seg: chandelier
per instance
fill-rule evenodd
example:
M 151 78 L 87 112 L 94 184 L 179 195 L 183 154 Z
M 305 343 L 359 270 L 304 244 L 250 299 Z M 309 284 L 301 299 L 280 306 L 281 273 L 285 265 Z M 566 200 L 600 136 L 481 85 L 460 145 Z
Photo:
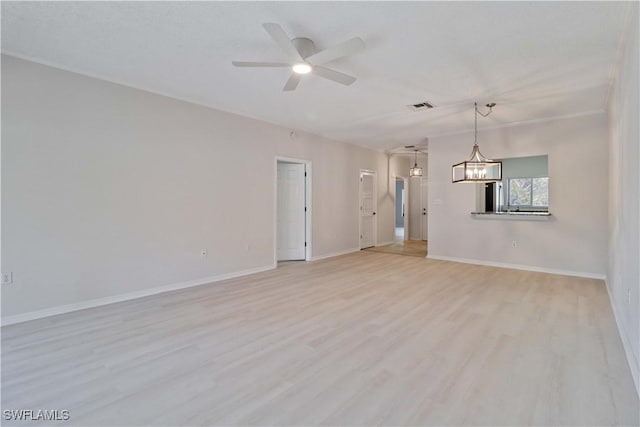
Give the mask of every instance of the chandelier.
M 414 166 L 410 169 L 409 173 L 410 177 L 418 176 L 422 176 L 423 174 L 423 169 L 417 165 L 417 154 L 418 150 L 416 148 L 415 153 L 415 159 Z
M 470 159 L 452 166 L 452 183 L 476 183 L 500 181 L 502 178 L 502 162 L 492 160 L 487 158 L 480 152 L 477 140 L 477 124 L 478 114 L 486 118 L 492 112 L 492 108 L 497 104 L 491 103 L 485 105 L 490 109 L 485 115 L 478 110 L 477 103 L 474 103 L 475 114 L 474 137 L 474 144 Z

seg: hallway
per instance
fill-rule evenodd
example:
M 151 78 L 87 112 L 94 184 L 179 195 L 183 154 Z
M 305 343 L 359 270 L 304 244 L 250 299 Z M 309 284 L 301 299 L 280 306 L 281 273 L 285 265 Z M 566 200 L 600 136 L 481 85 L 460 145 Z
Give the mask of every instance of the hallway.
M 394 242 L 391 244 L 374 247 L 365 250 L 369 251 L 385 253 L 400 255 L 420 257 L 426 257 L 427 253 L 427 241 L 419 240 L 404 240 L 404 228 L 400 227 L 396 227 L 395 230 Z

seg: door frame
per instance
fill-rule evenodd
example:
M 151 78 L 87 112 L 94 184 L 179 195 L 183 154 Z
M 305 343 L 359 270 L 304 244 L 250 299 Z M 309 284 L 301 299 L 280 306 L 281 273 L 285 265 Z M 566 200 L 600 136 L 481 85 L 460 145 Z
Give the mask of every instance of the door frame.
M 377 173 L 375 170 L 365 169 L 359 169 L 358 180 L 359 187 L 358 196 L 357 210 L 358 214 L 358 226 L 359 224 L 358 233 L 358 248 L 362 251 L 362 238 L 359 236 L 362 236 L 362 213 L 361 209 L 362 187 L 362 173 L 372 174 L 374 178 L 373 192 L 374 206 L 374 228 L 373 232 L 374 236 L 373 241 L 373 247 L 377 246 L 377 224 L 378 226 L 377 217 L 377 189 L 378 191 Z
M 428 241 L 428 227 L 429 211 L 428 207 L 429 181 L 428 177 L 421 177 L 420 189 L 421 209 L 421 220 L 420 224 L 421 230 L 421 241 Z M 428 218 L 422 218 L 422 216 L 426 216 Z
M 409 193 L 408 188 L 409 182 L 409 178 L 401 175 L 394 175 L 394 185 L 397 180 L 403 180 L 403 185 L 405 201 L 404 211 L 403 224 L 404 233 L 403 240 L 408 240 L 409 230 L 409 211 L 408 207 L 409 203 Z M 397 200 L 398 195 L 395 192 L 395 184 L 394 186 L 394 201 Z M 395 232 L 395 226 L 397 219 L 394 214 L 394 234 Z M 395 205 L 394 207 L 394 213 L 395 211 Z
M 312 191 L 312 164 L 311 160 L 293 158 L 280 156 L 275 156 L 274 161 L 274 185 L 273 208 L 273 265 L 277 268 L 277 248 L 278 240 L 277 242 L 278 204 L 278 162 L 284 162 L 301 164 L 305 164 L 305 204 L 306 208 L 305 217 L 305 239 L 306 243 L 305 252 L 305 261 L 311 261 L 312 255 Z

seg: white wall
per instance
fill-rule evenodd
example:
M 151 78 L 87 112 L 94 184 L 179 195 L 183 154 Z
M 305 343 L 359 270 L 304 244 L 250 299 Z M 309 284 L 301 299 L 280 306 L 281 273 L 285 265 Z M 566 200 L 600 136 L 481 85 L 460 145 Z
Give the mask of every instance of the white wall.
M 358 185 L 360 168 L 379 172 L 378 240 L 393 240 L 393 201 L 390 195 L 386 156 L 381 153 L 299 132 L 293 140 L 289 129 L 6 56 L 2 60 L 2 271 L 14 273 L 14 284 L 2 286 L 2 317 L 9 316 L 214 276 L 274 266 L 274 203 L 275 155 L 312 160 L 313 196 L 312 255 L 319 257 L 358 248 Z M 208 250 L 208 258 L 200 259 L 200 249 Z
M 553 215 L 550 220 L 534 221 L 496 219 L 473 219 L 469 213 L 475 210 L 476 189 L 474 184 L 451 184 L 451 166 L 468 158 L 474 135 L 470 133 L 430 139 L 429 152 L 429 257 L 468 259 L 486 263 L 508 264 L 537 269 L 600 277 L 606 273 L 607 245 L 607 117 L 604 113 L 559 120 L 479 131 L 479 143 L 482 153 L 492 158 L 520 157 L 548 154 L 550 211 Z M 493 114 L 500 114 L 498 105 Z M 517 247 L 512 248 L 512 241 L 516 241 Z
M 409 159 L 406 155 L 402 154 L 394 154 L 390 156 L 390 171 L 393 177 L 394 178 L 398 177 L 405 178 L 409 178 L 409 170 L 413 165 L 413 158 Z
M 616 317 L 638 393 L 640 395 L 640 257 L 639 243 L 640 239 L 640 164 L 639 95 L 640 89 L 639 84 L 640 76 L 639 69 L 640 31 L 638 21 L 639 8 L 636 2 L 632 7 L 633 13 L 619 70 L 610 100 L 609 113 L 610 134 L 609 145 L 610 167 L 609 196 L 609 261 L 607 273 L 607 285 Z

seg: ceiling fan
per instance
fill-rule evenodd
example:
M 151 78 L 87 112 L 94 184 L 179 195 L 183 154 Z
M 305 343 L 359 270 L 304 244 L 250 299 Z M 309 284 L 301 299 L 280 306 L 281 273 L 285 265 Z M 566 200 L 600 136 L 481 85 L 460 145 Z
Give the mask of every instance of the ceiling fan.
M 355 37 L 321 51 L 317 51 L 312 40 L 307 38 L 294 38 L 290 40 L 280 25 L 273 23 L 264 23 L 263 27 L 271 37 L 287 56 L 287 62 L 256 62 L 232 61 L 233 65 L 237 67 L 280 68 L 291 68 L 292 72 L 282 91 L 291 91 L 295 90 L 304 74 L 310 73 L 329 80 L 345 85 L 351 85 L 356 79 L 355 77 L 321 66 L 336 59 L 357 53 L 364 49 L 364 42 L 359 37 Z

